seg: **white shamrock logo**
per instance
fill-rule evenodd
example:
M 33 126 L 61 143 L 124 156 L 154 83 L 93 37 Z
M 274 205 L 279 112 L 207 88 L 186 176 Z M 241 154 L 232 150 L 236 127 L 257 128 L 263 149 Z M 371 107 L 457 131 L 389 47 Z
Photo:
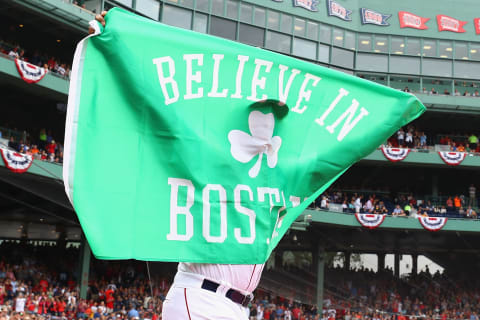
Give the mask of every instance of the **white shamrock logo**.
M 262 164 L 263 154 L 267 154 L 267 164 L 270 168 L 274 168 L 276 166 L 278 158 L 278 151 L 281 145 L 282 141 L 279 136 L 272 137 L 275 124 L 273 113 L 264 114 L 258 111 L 252 111 L 249 116 L 248 122 L 251 135 L 240 130 L 233 130 L 229 132 L 228 137 L 231 144 L 231 155 L 238 161 L 244 163 L 250 162 L 257 154 L 259 155 L 258 159 L 254 165 L 249 171 L 249 176 L 254 179 L 258 174 Z

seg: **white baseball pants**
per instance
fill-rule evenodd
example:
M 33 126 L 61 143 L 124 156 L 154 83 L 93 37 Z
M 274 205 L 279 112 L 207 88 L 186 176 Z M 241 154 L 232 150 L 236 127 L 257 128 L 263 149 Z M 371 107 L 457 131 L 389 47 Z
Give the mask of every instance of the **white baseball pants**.
M 162 320 L 248 320 L 248 309 L 232 301 L 225 296 L 226 291 L 231 288 L 221 286 L 214 292 L 201 288 L 202 278 L 182 277 L 181 273 L 177 273 L 175 280 L 167 295 L 166 299 L 163 304 Z

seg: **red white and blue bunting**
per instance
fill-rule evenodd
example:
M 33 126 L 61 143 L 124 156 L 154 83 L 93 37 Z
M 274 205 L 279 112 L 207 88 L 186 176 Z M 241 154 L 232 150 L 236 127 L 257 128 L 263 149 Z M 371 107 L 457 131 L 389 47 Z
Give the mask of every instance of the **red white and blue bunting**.
M 460 164 L 465 158 L 467 154 L 468 153 L 462 152 L 456 152 L 440 151 L 438 153 L 441 158 L 447 165 L 456 166 Z
M 420 223 L 426 230 L 433 231 L 433 232 L 441 230 L 445 225 L 446 224 L 448 219 L 445 217 L 419 217 L 418 219 Z
M 20 154 L 20 153 L 3 148 L 0 148 L 1 154 L 6 167 L 12 171 L 18 173 L 22 173 L 27 171 L 33 163 L 33 159 L 31 155 Z
M 380 226 L 383 222 L 385 218 L 385 215 L 371 214 L 364 214 L 356 213 L 355 216 L 357 220 L 362 226 L 370 229 L 374 229 Z
M 385 147 L 381 147 L 381 150 L 384 155 L 389 161 L 394 162 L 398 162 L 404 160 L 408 155 L 410 151 L 410 149 L 406 148 L 397 148 Z
M 18 71 L 21 77 L 25 82 L 30 83 L 36 83 L 40 81 L 46 74 L 46 69 L 31 64 L 26 62 L 19 59 L 15 59 L 15 63 Z

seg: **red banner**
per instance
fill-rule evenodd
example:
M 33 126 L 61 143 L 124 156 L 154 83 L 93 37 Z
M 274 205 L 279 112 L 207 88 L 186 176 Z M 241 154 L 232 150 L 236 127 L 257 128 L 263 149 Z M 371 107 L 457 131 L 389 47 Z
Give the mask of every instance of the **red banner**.
M 403 28 L 411 28 L 424 30 L 429 28 L 425 25 L 426 22 L 430 20 L 430 18 L 424 18 L 416 15 L 409 12 L 403 11 L 401 11 L 397 14 L 399 15 L 400 27 Z
M 475 18 L 474 21 L 475 28 L 476 34 L 480 34 L 480 18 Z
M 437 15 L 437 19 L 438 29 L 440 31 L 449 31 L 453 32 L 462 33 L 466 32 L 463 28 L 463 26 L 468 23 L 465 21 L 461 21 L 448 16 L 442 15 Z

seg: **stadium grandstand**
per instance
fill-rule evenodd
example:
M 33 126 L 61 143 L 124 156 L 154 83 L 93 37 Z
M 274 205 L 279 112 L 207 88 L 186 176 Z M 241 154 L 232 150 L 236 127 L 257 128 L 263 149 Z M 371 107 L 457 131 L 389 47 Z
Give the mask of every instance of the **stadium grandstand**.
M 459 319 L 478 320 L 480 309 L 480 281 L 477 275 L 480 268 L 480 142 L 480 22 L 479 3 L 475 0 L 407 0 L 401 1 L 353 0 L 2 0 L 0 4 L 0 95 L 2 102 L 0 122 L 0 252 L 0 320 L 91 319 L 161 319 L 162 304 L 176 270 L 176 263 L 132 261 L 102 261 L 93 257 L 76 215 L 65 194 L 62 178 L 63 144 L 70 72 L 75 45 L 88 33 L 88 23 L 96 14 L 117 6 L 166 24 L 216 36 L 288 55 L 416 95 L 428 109 L 423 116 L 401 129 L 370 155 L 352 167 L 309 207 L 294 224 L 269 259 L 254 300 L 249 307 L 251 320 L 274 319 L 296 320 L 329 319 Z M 6 153 L 25 164 L 21 169 L 11 170 Z M 121 157 L 128 149 L 111 151 L 113 157 Z

